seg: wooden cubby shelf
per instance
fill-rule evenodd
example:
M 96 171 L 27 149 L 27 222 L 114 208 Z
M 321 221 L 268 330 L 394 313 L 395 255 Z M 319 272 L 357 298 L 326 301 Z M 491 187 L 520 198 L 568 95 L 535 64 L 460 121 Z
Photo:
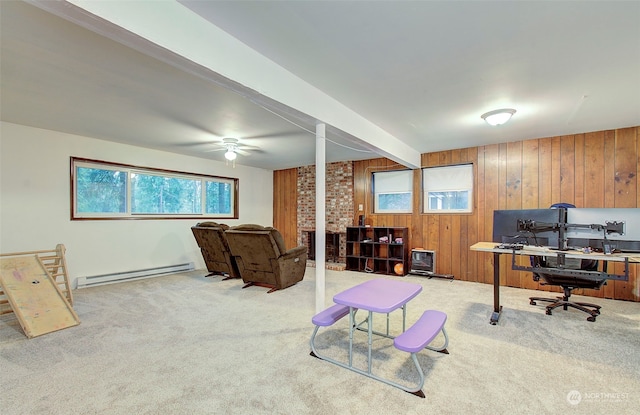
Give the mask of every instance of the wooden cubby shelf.
M 408 249 L 408 228 L 400 227 L 346 227 L 346 269 L 356 271 L 390 275 L 396 275 L 395 266 L 400 263 L 403 269 L 401 275 L 405 275 L 409 272 Z

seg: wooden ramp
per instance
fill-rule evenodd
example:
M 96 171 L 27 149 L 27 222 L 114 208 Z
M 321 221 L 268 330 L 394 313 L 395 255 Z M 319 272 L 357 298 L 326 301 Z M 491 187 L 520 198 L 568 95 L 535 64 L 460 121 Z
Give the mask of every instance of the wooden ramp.
M 0 257 L 32 256 L 35 255 L 39 258 L 51 277 L 55 282 L 60 290 L 65 296 L 70 305 L 74 305 L 72 293 L 69 281 L 65 257 L 66 247 L 62 244 L 57 244 L 56 249 L 8 253 L 0 254 Z M 0 286 L 0 314 L 14 313 Z
M 59 288 L 55 279 L 50 275 L 42 261 L 36 254 L 31 256 L 9 257 L 0 257 L 0 284 L 12 310 L 16 315 L 27 337 L 32 338 L 37 336 L 77 325 L 81 322 L 66 297 Z

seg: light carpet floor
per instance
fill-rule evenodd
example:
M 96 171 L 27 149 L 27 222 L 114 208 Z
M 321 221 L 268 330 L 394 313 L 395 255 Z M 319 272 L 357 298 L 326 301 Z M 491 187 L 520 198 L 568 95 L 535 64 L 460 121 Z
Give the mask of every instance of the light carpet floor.
M 542 306 L 530 306 L 528 297 L 540 292 L 501 287 L 503 313 L 499 325 L 489 325 L 493 298 L 492 285 L 406 275 L 404 280 L 421 284 L 424 290 L 408 304 L 407 321 L 412 324 L 427 308 L 448 313 L 449 355 L 423 350 L 418 355 L 425 372 L 424 399 L 310 356 L 311 318 L 315 311 L 315 268 L 308 268 L 304 280 L 291 288 L 269 294 L 261 287 L 242 288 L 242 281 L 204 278 L 204 270 L 73 291 L 81 325 L 27 340 L 13 314 L 0 318 L 0 413 L 4 415 L 47 414 L 496 414 L 632 414 L 640 408 L 640 303 L 589 298 L 603 308 L 595 324 L 586 320 L 587 315 L 576 310 L 558 311 L 546 316 Z M 409 355 L 394 348 L 390 339 L 379 338 L 373 343 L 374 371 L 409 382 L 418 378 Z M 345 271 L 326 271 L 326 306 L 332 304 L 333 295 L 360 282 L 381 276 Z M 346 358 L 347 318 L 318 334 L 318 345 L 327 353 Z M 356 364 L 364 364 L 366 335 L 356 333 Z M 391 313 L 391 327 L 400 327 L 401 312 Z

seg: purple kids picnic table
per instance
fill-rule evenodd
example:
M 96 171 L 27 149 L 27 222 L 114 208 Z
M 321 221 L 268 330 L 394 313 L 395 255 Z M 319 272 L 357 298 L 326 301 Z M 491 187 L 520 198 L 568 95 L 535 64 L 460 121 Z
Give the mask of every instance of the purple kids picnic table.
M 312 317 L 315 327 L 310 340 L 311 355 L 363 375 L 404 390 L 422 398 L 425 397 L 422 387 L 426 378 L 416 355 L 423 348 L 447 354 L 448 337 L 444 325 L 446 321 L 446 314 L 436 310 L 427 310 L 411 328 L 406 328 L 406 304 L 422 291 L 422 285 L 391 279 L 373 279 L 357 285 L 335 295 L 333 305 Z M 407 385 L 372 373 L 372 344 L 373 334 L 393 339 L 395 348 L 410 353 L 419 376 L 419 381 L 414 385 Z M 320 327 L 329 327 L 336 323 L 349 313 L 349 337 L 348 362 L 344 363 L 320 352 L 316 346 L 315 341 Z M 356 330 L 366 331 L 368 335 L 367 369 L 364 370 L 353 365 L 353 335 Z M 401 308 L 403 312 L 402 334 L 396 337 L 390 334 L 390 313 Z M 385 333 L 373 330 L 373 313 L 383 313 L 387 316 Z M 444 344 L 438 348 L 428 344 L 441 332 L 444 337 Z M 358 310 L 368 311 L 367 317 L 359 323 L 354 320 Z
M 363 323 L 367 321 L 368 337 L 368 366 L 367 373 L 371 376 L 371 363 L 372 339 L 374 334 L 392 338 L 389 333 L 389 313 L 402 307 L 403 313 L 403 333 L 406 328 L 406 304 L 420 293 L 422 289 L 422 285 L 397 280 L 383 279 L 374 279 L 362 283 L 337 294 L 333 298 L 335 303 L 350 306 L 349 367 L 352 367 L 353 334 Z M 373 312 L 387 314 L 387 320 L 386 333 L 373 332 Z M 368 311 L 368 318 L 363 322 L 357 325 L 355 323 L 355 312 L 359 309 Z

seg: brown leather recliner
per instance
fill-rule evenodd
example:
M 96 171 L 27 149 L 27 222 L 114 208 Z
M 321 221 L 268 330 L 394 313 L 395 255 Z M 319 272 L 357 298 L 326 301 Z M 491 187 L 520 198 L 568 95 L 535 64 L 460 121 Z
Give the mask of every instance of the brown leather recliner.
M 287 250 L 282 236 L 279 231 L 271 227 L 265 227 L 253 224 L 246 224 L 230 228 L 225 232 L 228 240 L 232 255 L 235 257 L 241 277 L 246 284 L 243 288 L 253 285 L 271 287 L 270 293 L 274 291 L 286 288 L 302 280 L 306 269 L 307 253 L 307 246 L 300 246 Z
M 215 222 L 202 222 L 191 228 L 198 245 L 200 248 L 209 274 L 205 277 L 216 275 L 227 275 L 223 280 L 231 278 L 240 278 L 236 262 L 231 254 L 225 232 L 230 226 L 223 224 L 219 224 Z

